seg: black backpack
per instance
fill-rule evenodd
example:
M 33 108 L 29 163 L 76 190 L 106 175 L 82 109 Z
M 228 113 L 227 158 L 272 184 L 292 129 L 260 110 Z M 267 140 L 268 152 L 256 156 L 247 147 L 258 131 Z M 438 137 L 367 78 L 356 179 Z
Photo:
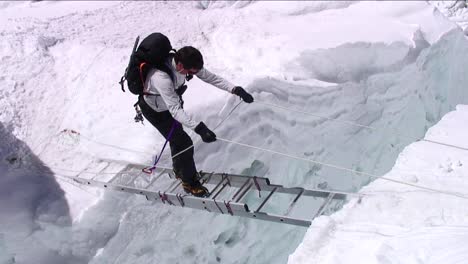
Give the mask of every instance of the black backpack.
M 121 78 L 120 83 L 122 89 L 125 93 L 124 86 L 125 79 L 127 82 L 128 90 L 134 94 L 139 95 L 152 95 L 144 91 L 144 85 L 147 75 L 150 70 L 155 68 L 165 72 L 173 79 L 174 77 L 172 72 L 165 63 L 168 57 L 173 55 L 172 51 L 176 52 L 172 47 L 168 38 L 164 35 L 160 33 L 152 33 L 144 39 L 138 47 L 139 37 L 136 38 L 129 61 L 128 67 L 126 69 L 124 74 Z

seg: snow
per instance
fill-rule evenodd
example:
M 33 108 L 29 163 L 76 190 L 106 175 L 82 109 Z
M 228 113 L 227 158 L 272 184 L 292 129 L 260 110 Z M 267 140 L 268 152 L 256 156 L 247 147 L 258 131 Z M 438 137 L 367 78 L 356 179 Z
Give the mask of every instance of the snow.
M 465 150 L 424 141 L 411 144 L 400 154 L 394 167 L 383 177 L 414 183 L 422 186 L 440 189 L 463 196 L 462 197 L 429 191 L 387 182 L 381 179 L 375 181 L 358 191 L 364 195 L 361 200 L 353 199 L 341 210 L 331 215 L 317 218 L 309 229 L 303 242 L 289 259 L 289 263 L 311 263 L 310 256 L 314 257 L 312 263 L 343 263 L 350 259 L 358 259 L 360 263 L 464 263 L 468 254 L 465 244 L 468 238 L 468 231 L 466 224 L 467 209 L 465 205 L 467 197 L 468 154 L 466 146 L 468 146 L 466 121 L 468 114 L 468 107 L 460 104 L 456 110 L 445 115 L 439 123 L 427 132 L 425 139 L 438 142 L 451 143 Z
M 429 139 L 465 147 L 462 114 L 468 101 L 467 81 L 468 43 L 460 28 L 427 2 L 390 2 L 318 1 L 302 2 L 270 1 L 94 2 L 35 2 L 1 2 L 0 7 L 0 60 L 3 66 L 0 76 L 1 167 L 0 262 L 13 263 L 278 263 L 291 262 L 343 263 L 351 257 L 372 263 L 409 263 L 415 259 L 451 263 L 466 255 L 460 246 L 465 240 L 462 199 L 447 195 L 437 195 L 378 180 L 363 188 L 372 179 L 360 175 L 220 142 L 204 145 L 195 133 L 189 132 L 195 142 L 197 169 L 270 177 L 271 182 L 288 186 L 316 187 L 368 193 L 359 203 L 354 199 L 333 215 L 318 218 L 309 230 L 283 225 L 152 204 L 142 197 L 80 186 L 64 177 L 93 167 L 97 158 L 110 158 L 149 164 L 163 144 L 163 138 L 146 122 L 145 126 L 133 123 L 135 97 L 122 91 L 117 83 L 124 70 L 135 38 L 159 30 L 167 35 L 176 49 L 191 44 L 202 51 L 208 69 L 245 88 L 255 96 L 256 104 L 243 104 L 215 131 L 219 137 L 369 173 L 397 178 L 410 182 L 464 193 L 463 169 L 466 159 L 461 149 L 421 142 L 406 146 L 426 135 Z M 222 121 L 239 100 L 198 80 L 193 80 L 184 98 L 186 110 L 212 128 Z M 319 118 L 267 106 L 261 103 L 269 103 L 325 117 Z M 377 129 L 369 130 L 333 120 L 356 122 Z M 434 246 L 453 244 L 450 256 Z M 167 152 L 161 165 L 171 166 Z M 458 105 L 437 126 L 431 127 Z M 410 246 L 420 243 L 422 248 L 411 250 Z
M 460 27 L 464 29 L 466 35 L 467 32 L 468 22 L 468 4 L 466 0 L 453 0 L 449 1 L 428 1 L 433 5 L 439 9 L 442 13 L 452 21 L 456 22 Z

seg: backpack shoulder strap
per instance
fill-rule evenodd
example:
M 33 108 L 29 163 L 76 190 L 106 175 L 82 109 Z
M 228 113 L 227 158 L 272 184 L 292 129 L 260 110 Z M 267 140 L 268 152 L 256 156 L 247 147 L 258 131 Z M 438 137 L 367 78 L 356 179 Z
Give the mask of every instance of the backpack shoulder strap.
M 172 70 L 171 71 L 170 67 L 166 64 L 167 60 L 165 60 L 164 63 L 163 63 L 156 65 L 155 64 L 155 68 L 164 72 L 168 74 L 173 82 L 175 83 L 175 77 Z M 174 53 L 170 53 L 168 56 L 171 62 L 172 61 L 174 57 Z

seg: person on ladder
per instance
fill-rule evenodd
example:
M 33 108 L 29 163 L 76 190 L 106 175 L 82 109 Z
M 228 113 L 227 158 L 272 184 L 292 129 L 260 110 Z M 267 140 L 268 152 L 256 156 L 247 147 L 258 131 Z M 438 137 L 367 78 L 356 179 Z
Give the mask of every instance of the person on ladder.
M 251 103 L 254 101 L 253 97 L 240 86 L 235 86 L 221 77 L 209 71 L 204 67 L 204 63 L 202 55 L 198 49 L 190 46 L 187 46 L 180 49 L 166 59 L 165 64 L 170 71 L 172 77 L 167 72 L 157 69 L 152 69 L 148 74 L 144 84 L 145 90 L 145 94 L 139 96 L 138 104 L 144 117 L 169 141 L 172 157 L 185 149 L 186 151 L 179 155 L 173 158 L 173 169 L 177 178 L 181 179 L 184 191 L 198 197 L 205 197 L 209 195 L 207 188 L 200 183 L 199 177 L 193 157 L 194 153 L 193 148 L 188 149 L 193 143 L 190 137 L 184 130 L 182 124 L 193 130 L 200 135 L 203 141 L 208 143 L 216 141 L 216 135 L 203 122 L 195 121 L 183 108 L 183 104 L 182 95 L 186 88 L 185 81 L 190 79 L 194 75 L 203 81 L 223 90 L 239 96 L 245 103 Z

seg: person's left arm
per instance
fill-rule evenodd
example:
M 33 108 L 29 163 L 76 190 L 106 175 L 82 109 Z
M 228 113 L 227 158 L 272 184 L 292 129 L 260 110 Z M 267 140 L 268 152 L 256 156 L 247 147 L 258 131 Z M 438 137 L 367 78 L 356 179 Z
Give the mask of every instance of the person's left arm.
M 203 81 L 212 85 L 222 90 L 224 90 L 230 93 L 232 93 L 232 91 L 235 86 L 231 83 L 223 78 L 211 72 L 204 68 L 202 68 L 196 75 L 197 77 Z
M 254 102 L 253 101 L 253 97 L 242 88 L 243 87 L 238 86 L 234 86 L 234 85 L 223 78 L 211 72 L 204 68 L 203 68 L 195 75 L 203 81 L 212 85 L 220 89 L 239 96 L 244 101 L 248 103 Z

